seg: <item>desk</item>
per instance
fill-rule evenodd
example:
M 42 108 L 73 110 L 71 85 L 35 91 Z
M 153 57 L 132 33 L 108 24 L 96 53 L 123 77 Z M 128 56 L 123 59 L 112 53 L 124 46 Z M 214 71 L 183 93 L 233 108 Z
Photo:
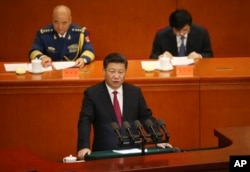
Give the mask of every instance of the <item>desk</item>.
M 205 147 L 208 146 L 215 145 L 217 139 L 212 135 L 211 131 L 213 128 L 224 127 L 230 127 L 239 126 L 250 125 L 250 110 L 249 106 L 250 88 L 250 58 L 238 58 L 240 59 L 232 58 L 214 58 L 210 60 L 204 59 L 198 62 L 196 74 L 200 77 L 200 112 L 199 110 L 200 118 L 200 125 L 201 141 L 201 145 Z
M 151 108 L 156 118 L 162 118 L 165 122 L 170 133 L 170 140 L 172 144 L 183 149 L 206 147 L 213 147 L 217 145 L 217 139 L 212 135 L 213 128 L 250 125 L 250 110 L 248 100 L 250 96 L 250 75 L 249 68 L 250 58 L 240 58 L 217 58 L 201 59 L 194 66 L 193 76 L 177 76 L 175 70 L 168 72 L 162 72 L 156 71 L 152 73 L 144 72 L 141 68 L 140 60 L 130 60 L 129 63 L 126 81 L 139 86 L 142 90 L 148 104 Z M 56 161 L 70 154 L 74 154 L 76 150 L 77 130 L 77 124 L 82 98 L 83 91 L 88 87 L 103 80 L 102 69 L 102 61 L 95 61 L 80 70 L 80 74 L 78 79 L 62 78 L 62 71 L 56 71 L 46 72 L 40 75 L 34 75 L 27 73 L 24 75 L 17 75 L 14 73 L 6 73 L 2 63 L 0 63 L 0 96 L 1 112 L 0 119 L 1 127 L 0 136 L 1 138 L 0 147 L 13 146 L 24 146 L 30 149 L 43 158 Z M 233 70 L 216 70 L 218 66 L 224 68 L 229 66 Z
M 23 148 L 5 148 L 0 149 L 0 164 L 1 170 L 8 171 L 27 171 L 36 170 L 41 172 L 46 171 L 51 171 L 55 172 L 60 171 L 75 171 L 79 172 L 92 171 L 139 171 L 162 172 L 169 171 L 167 172 L 198 171 L 228 171 L 230 155 L 250 155 L 250 125 L 245 127 L 221 128 L 214 131 L 215 136 L 217 137 L 220 147 L 219 149 L 188 152 L 173 153 L 150 155 L 132 157 L 108 159 L 66 164 L 57 162 L 53 162 L 42 159 L 31 151 Z

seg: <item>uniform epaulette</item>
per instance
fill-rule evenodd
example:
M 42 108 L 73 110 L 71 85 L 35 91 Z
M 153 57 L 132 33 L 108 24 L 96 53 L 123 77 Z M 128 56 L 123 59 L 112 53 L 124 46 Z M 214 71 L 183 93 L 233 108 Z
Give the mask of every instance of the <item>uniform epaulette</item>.
M 47 29 L 40 29 L 40 33 L 42 34 L 46 33 L 50 33 L 53 32 L 53 29 L 51 28 Z
M 87 29 L 84 27 L 82 28 L 72 28 L 72 31 L 75 32 L 83 32 Z

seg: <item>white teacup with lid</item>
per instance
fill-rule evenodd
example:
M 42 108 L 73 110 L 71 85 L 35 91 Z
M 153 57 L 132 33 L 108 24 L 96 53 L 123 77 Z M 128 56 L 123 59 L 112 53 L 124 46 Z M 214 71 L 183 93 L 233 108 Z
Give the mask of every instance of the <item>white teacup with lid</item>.
M 160 62 L 159 67 L 159 69 L 162 71 L 166 71 L 174 69 L 173 68 L 170 62 L 170 58 L 165 56 L 159 58 L 159 64 Z
M 37 59 L 35 59 L 31 61 L 31 72 L 34 73 L 41 73 L 43 69 L 42 66 L 41 60 Z
M 68 156 L 63 158 L 63 162 L 65 163 L 69 163 L 76 162 L 77 161 L 77 157 L 75 157 L 71 155 Z

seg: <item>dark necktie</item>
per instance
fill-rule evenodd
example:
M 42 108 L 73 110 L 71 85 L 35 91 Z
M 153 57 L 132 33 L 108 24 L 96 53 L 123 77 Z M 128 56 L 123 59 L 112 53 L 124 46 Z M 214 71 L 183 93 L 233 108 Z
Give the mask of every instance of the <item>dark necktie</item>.
M 122 124 L 122 116 L 120 107 L 117 97 L 117 93 L 119 92 L 115 91 L 113 93 L 114 95 L 113 104 L 117 119 L 117 120 L 118 121 L 120 128 Z
M 185 37 L 183 36 L 181 36 L 181 45 L 179 51 L 179 56 L 185 56 L 185 48 L 184 41 Z

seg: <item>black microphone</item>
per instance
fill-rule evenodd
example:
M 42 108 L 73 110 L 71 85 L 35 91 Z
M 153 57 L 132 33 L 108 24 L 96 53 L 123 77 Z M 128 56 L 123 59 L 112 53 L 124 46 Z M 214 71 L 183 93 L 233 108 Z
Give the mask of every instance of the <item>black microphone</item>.
M 134 123 L 136 128 L 139 132 L 139 133 L 141 136 L 144 142 L 146 142 L 147 139 L 142 129 L 143 127 L 140 121 L 138 120 L 134 121 Z
M 158 137 L 158 136 L 155 131 L 153 127 L 154 126 L 151 120 L 149 119 L 148 118 L 145 122 L 146 126 L 150 129 L 151 133 L 151 137 L 153 140 L 153 141 L 157 142 L 159 138 Z
M 126 121 L 124 121 L 123 124 L 123 126 L 129 135 L 130 138 L 133 143 L 135 142 L 135 140 L 134 136 L 131 131 L 130 128 L 131 128 L 130 124 Z
M 111 125 L 113 130 L 114 130 L 118 137 L 121 144 L 123 143 L 123 138 L 120 133 L 118 124 L 116 122 L 112 122 Z
M 169 137 L 170 137 L 168 132 L 166 128 L 166 126 L 163 120 L 159 119 L 157 121 L 158 126 L 162 129 L 165 134 L 165 135 L 167 142 L 169 141 Z

